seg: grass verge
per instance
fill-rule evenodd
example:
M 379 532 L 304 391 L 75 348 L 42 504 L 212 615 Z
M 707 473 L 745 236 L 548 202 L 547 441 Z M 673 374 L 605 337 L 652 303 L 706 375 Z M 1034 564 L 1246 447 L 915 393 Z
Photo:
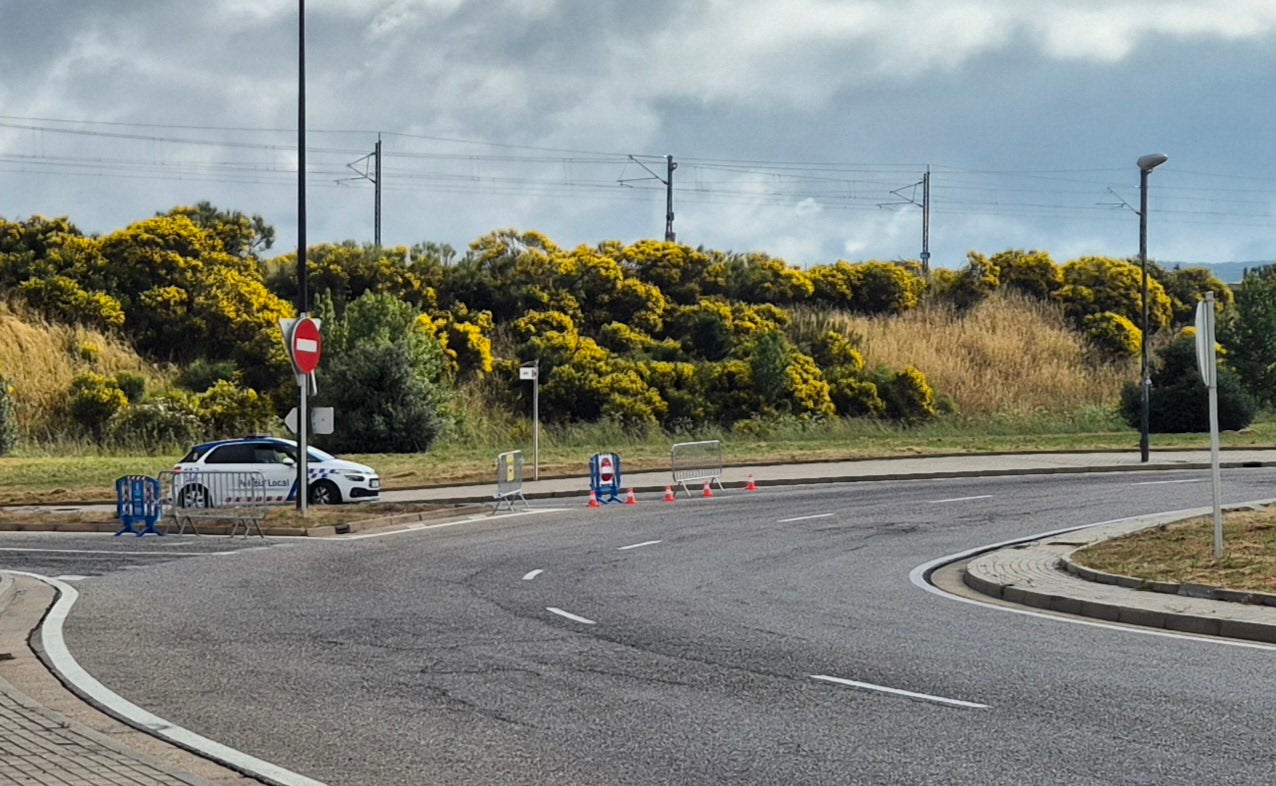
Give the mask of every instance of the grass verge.
M 1214 558 L 1214 525 L 1212 515 L 1156 527 L 1085 548 L 1073 556 L 1074 561 L 1096 570 L 1148 580 L 1178 583 L 1194 583 L 1239 590 L 1276 593 L 1276 510 L 1228 512 L 1223 518 L 1225 555 L 1220 561 Z
M 588 457 L 598 451 L 619 453 L 630 472 L 667 469 L 670 444 L 693 439 L 722 439 L 727 464 L 747 465 L 944 454 L 1049 451 L 1137 450 L 1138 432 L 1116 427 L 1101 414 L 1080 414 L 1063 423 L 1041 418 L 1027 423 L 1015 418 L 947 419 L 915 428 L 900 428 L 873 421 L 846 420 L 814 424 L 793 423 L 752 424 L 748 430 L 729 432 L 700 432 L 693 436 L 659 434 L 639 439 L 607 426 L 547 429 L 541 434 L 540 477 L 587 476 Z M 74 456 L 18 455 L 0 458 L 0 505 L 105 502 L 114 501 L 114 480 L 128 474 L 152 475 L 172 467 L 180 456 L 78 455 Z M 372 466 L 381 474 L 385 490 L 452 484 L 494 482 L 495 456 L 505 450 L 522 449 L 529 480 L 533 455 L 530 441 L 513 440 L 505 444 L 450 443 L 423 454 L 362 454 L 342 456 Z M 1243 433 L 1225 433 L 1220 440 L 1225 448 L 1276 446 L 1276 420 L 1267 417 Z M 1207 434 L 1153 435 L 1154 449 L 1206 449 L 1209 441 Z

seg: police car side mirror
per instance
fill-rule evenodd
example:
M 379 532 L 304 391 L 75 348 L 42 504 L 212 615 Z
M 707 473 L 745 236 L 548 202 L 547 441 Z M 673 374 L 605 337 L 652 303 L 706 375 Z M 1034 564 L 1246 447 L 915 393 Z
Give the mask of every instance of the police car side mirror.
M 285 456 L 282 461 L 283 464 L 290 466 L 294 466 L 296 463 L 294 459 L 290 457 Z

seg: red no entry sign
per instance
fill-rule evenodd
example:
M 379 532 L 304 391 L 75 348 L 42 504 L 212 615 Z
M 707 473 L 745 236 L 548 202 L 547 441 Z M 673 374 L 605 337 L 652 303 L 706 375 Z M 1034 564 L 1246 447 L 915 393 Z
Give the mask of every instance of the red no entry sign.
M 292 331 L 290 348 L 293 362 L 299 373 L 308 374 L 314 371 L 318 365 L 321 357 L 322 341 L 319 328 L 316 322 L 308 317 L 303 317 L 297 321 Z

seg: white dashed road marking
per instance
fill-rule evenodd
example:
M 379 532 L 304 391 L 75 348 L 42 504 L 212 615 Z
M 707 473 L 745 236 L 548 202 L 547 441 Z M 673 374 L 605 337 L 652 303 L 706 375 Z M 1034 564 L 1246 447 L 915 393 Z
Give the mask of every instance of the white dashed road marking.
M 661 540 L 652 540 L 620 547 L 616 550 L 628 550 L 661 543 Z
M 988 705 L 909 691 L 824 675 L 811 675 L 812 679 L 819 680 L 866 690 L 902 696 L 907 698 L 966 708 L 983 709 L 988 707 Z
M 535 569 L 525 574 L 522 578 L 522 580 L 527 581 L 533 580 L 538 575 L 544 572 L 543 569 Z
M 789 518 L 778 520 L 778 523 L 787 523 L 799 521 L 823 518 L 832 517 L 834 513 L 825 513 L 821 514 L 816 514 Z
M 1146 485 L 1180 484 L 1185 483 L 1193 483 L 1204 482 L 1205 478 L 1191 478 L 1189 479 L 1166 480 L 1154 481 L 1149 481 L 1139 482 L 1132 484 L 1137 486 Z
M 976 495 L 978 496 L 973 496 L 935 500 L 929 501 L 928 504 L 940 504 L 953 502 L 968 501 L 992 498 L 993 495 Z
M 546 610 L 551 613 L 558 615 L 575 622 L 588 625 L 595 625 L 596 623 L 592 620 L 576 615 L 554 607 L 547 607 Z

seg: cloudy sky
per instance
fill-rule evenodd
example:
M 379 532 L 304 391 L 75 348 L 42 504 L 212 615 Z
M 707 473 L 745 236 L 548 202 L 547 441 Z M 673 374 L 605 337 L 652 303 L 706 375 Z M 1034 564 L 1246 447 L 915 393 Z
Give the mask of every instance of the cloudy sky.
M 1150 178 L 1149 254 L 1165 261 L 1214 262 L 1276 259 L 1276 157 L 1269 89 L 1276 81 L 1276 0 L 401 0 L 310 0 L 306 5 L 308 235 L 310 242 L 373 239 L 374 193 L 362 160 L 382 138 L 382 240 L 385 246 L 435 240 L 461 248 L 485 232 L 506 227 L 540 230 L 562 246 L 664 237 L 666 155 L 672 155 L 677 240 L 720 249 L 766 252 L 800 265 L 849 260 L 918 258 L 922 242 L 921 179 L 931 171 L 929 240 L 933 266 L 959 267 L 970 249 L 1042 248 L 1061 262 L 1087 254 L 1134 256 L 1138 250 L 1139 155 L 1161 151 L 1170 157 Z M 0 218 L 66 214 L 87 232 L 103 233 L 171 207 L 202 201 L 263 216 L 278 229 L 277 253 L 295 248 L 297 215 L 298 0 L 0 0 Z

